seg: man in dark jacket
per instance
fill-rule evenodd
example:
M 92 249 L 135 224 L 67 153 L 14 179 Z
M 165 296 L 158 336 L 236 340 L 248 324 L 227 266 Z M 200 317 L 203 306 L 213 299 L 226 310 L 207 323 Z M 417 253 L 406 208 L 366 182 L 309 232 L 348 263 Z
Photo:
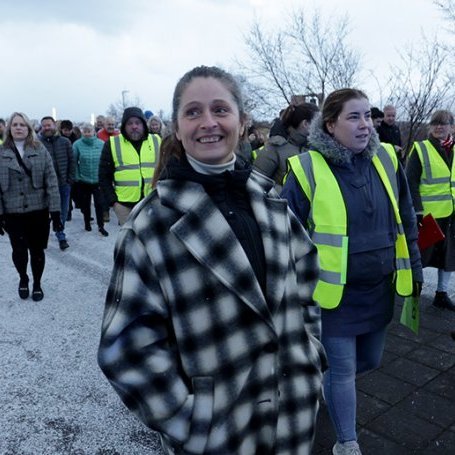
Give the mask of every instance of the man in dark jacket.
M 379 137 L 380 141 L 385 143 L 389 143 L 393 145 L 397 154 L 398 158 L 403 165 L 405 160 L 404 151 L 402 147 L 401 133 L 399 128 L 396 122 L 396 110 L 394 106 L 390 105 L 386 105 L 383 110 L 384 118 L 381 123 L 377 130 Z
M 75 168 L 75 162 L 73 157 L 72 146 L 70 140 L 57 134 L 57 128 L 55 120 L 50 116 L 46 116 L 41 119 L 41 132 L 39 136 L 40 140 L 45 146 L 51 155 L 58 180 L 61 204 L 61 208 L 60 213 L 63 230 L 55 232 L 59 243 L 60 250 L 64 250 L 69 247 L 64 230 L 64 226 L 67 219 L 69 204 L 71 186 L 74 180 Z
M 120 224 L 124 224 L 130 212 L 136 204 L 151 192 L 151 184 L 155 166 L 158 160 L 161 139 L 157 134 L 149 135 L 145 117 L 141 109 L 137 107 L 129 107 L 124 110 L 121 125 L 121 135 L 113 136 L 105 142 L 100 161 L 99 174 L 99 181 L 104 201 L 108 207 L 113 207 Z

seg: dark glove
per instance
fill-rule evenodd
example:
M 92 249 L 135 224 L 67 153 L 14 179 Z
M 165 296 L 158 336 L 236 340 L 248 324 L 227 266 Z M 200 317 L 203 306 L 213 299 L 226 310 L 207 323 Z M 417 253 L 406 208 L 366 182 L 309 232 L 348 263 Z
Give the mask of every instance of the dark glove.
M 59 232 L 63 231 L 63 225 L 61 221 L 60 213 L 59 211 L 55 211 L 50 213 L 52 224 L 52 228 L 54 232 Z
M 412 296 L 415 297 L 420 297 L 422 289 L 422 282 L 417 281 L 413 281 L 413 289 Z
M 5 221 L 2 216 L 1 218 L 0 216 L 0 235 L 2 235 L 2 237 L 5 233 Z

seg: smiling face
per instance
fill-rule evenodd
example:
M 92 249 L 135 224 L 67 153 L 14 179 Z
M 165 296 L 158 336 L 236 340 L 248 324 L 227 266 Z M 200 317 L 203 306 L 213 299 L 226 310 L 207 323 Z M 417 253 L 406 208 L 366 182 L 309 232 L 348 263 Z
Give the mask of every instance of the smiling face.
M 180 105 L 177 114 L 176 136 L 182 143 L 183 147 L 188 154 L 197 160 L 209 164 L 220 164 L 230 161 L 233 157 L 239 138 L 243 132 L 243 122 L 240 117 L 239 109 L 235 100 L 231 93 L 221 81 L 212 77 L 196 77 L 186 86 L 182 94 Z
M 149 129 L 151 133 L 156 134 L 160 133 L 161 128 L 161 124 L 158 120 L 154 119 L 152 119 L 149 124 Z
M 114 133 L 115 129 L 115 122 L 113 118 L 109 117 L 105 119 L 104 123 L 104 127 L 106 131 L 110 134 Z
M 11 121 L 11 135 L 14 140 L 17 140 L 22 141 L 26 139 L 29 134 L 29 129 L 25 121 L 21 116 L 17 115 L 16 114 Z
M 355 153 L 360 153 L 365 149 L 369 142 L 372 133 L 373 127 L 371 116 L 369 101 L 365 98 L 354 98 L 347 101 L 343 104 L 343 108 L 336 121 L 326 123 L 327 131 L 342 145 Z
M 384 122 L 387 124 L 391 126 L 395 123 L 396 115 L 396 109 L 393 107 L 388 106 L 390 107 L 384 107 Z
M 41 131 L 43 136 L 46 137 L 53 137 L 56 132 L 56 126 L 55 122 L 50 119 L 43 119 L 41 123 Z

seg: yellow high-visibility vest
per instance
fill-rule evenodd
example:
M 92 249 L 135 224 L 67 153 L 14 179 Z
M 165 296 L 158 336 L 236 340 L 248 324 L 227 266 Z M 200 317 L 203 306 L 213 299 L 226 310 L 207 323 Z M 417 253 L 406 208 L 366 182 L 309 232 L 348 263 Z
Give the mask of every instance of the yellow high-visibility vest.
M 324 157 L 318 151 L 311 151 L 289 158 L 288 162 L 302 190 L 310 202 L 311 208 L 309 221 L 311 238 L 317 248 L 320 262 L 320 275 L 313 297 L 323 309 L 334 309 L 340 304 L 346 282 L 349 241 L 347 230 L 347 209 L 338 183 Z M 393 209 L 397 225 L 397 237 L 395 243 L 396 292 L 400 295 L 407 296 L 411 295 L 413 286 L 411 264 L 405 235 L 401 220 L 398 201 L 399 197 L 396 176 L 398 162 L 393 146 L 383 143 L 377 154 L 373 157 L 372 162 L 385 188 Z
M 455 194 L 455 159 L 452 163 L 452 169 L 449 169 L 447 164 L 429 140 L 421 142 L 415 142 L 411 153 L 417 152 L 422 167 L 422 171 L 419 189 L 423 207 L 424 215 L 431 213 L 434 218 L 442 218 L 450 216 L 454 212 Z
M 114 184 L 117 197 L 119 202 L 138 202 L 144 196 L 148 195 L 152 190 L 151 185 L 157 161 L 161 139 L 159 136 L 149 134 L 146 140 L 142 142 L 140 153 L 138 153 L 132 144 L 121 135 L 110 137 L 110 145 L 115 168 L 114 177 Z

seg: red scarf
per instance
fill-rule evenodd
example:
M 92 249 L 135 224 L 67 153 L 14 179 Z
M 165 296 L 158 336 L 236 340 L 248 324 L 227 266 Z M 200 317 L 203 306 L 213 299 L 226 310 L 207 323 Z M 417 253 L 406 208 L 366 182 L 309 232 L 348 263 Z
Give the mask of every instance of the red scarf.
M 451 154 L 455 141 L 454 137 L 450 134 L 449 134 L 447 138 L 445 140 L 441 141 L 441 146 L 444 148 L 447 155 L 448 157 Z

